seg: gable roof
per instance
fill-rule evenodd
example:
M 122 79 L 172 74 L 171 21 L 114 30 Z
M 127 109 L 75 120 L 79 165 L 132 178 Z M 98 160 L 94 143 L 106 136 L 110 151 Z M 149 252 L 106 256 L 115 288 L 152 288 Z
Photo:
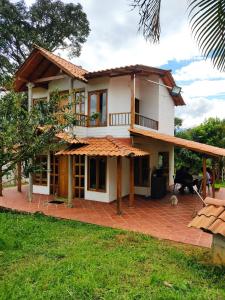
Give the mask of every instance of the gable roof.
M 225 158 L 225 149 L 193 141 L 180 138 L 170 135 L 164 134 L 150 130 L 137 129 L 135 128 L 133 129 L 129 129 L 130 133 L 136 135 L 149 138 L 155 139 L 160 141 L 169 143 L 179 147 L 185 148 L 190 150 L 206 154 L 210 156 L 224 156 Z
M 200 210 L 195 218 L 189 223 L 188 227 L 192 227 L 200 229 L 202 229 L 205 231 L 215 234 L 220 234 L 224 236 L 225 236 L 225 200 L 214 199 L 208 197 L 204 200 L 207 205 Z
M 96 78 L 107 76 L 111 77 L 115 76 L 119 76 L 133 74 L 146 75 L 154 74 L 160 76 L 160 77 L 165 85 L 172 87 L 175 85 L 175 82 L 172 75 L 170 70 L 166 70 L 143 65 L 139 64 L 120 67 L 96 71 L 90 72 L 58 56 L 47 50 L 36 45 L 32 46 L 34 48 L 30 55 L 20 67 L 15 74 L 15 91 L 21 91 L 26 90 L 26 84 L 28 81 L 32 82 L 32 79 L 37 79 L 34 74 L 42 75 L 45 70 L 42 65 L 46 64 L 46 60 L 50 62 L 56 66 L 55 72 L 62 70 L 64 73 L 73 78 L 86 82 L 91 79 Z M 186 105 L 181 95 L 177 96 L 171 95 L 175 105 Z M 46 73 L 48 69 L 48 64 L 47 66 Z M 35 72 L 32 71 L 35 69 Z M 170 89 L 167 90 L 170 92 Z
M 25 61 L 20 67 L 15 74 L 15 78 L 14 87 L 16 91 L 22 91 L 26 89 L 26 83 L 35 79 L 34 75 L 40 73 L 40 77 L 44 72 L 48 72 L 48 68 L 50 68 L 50 64 L 46 63 L 46 61 L 52 63 L 56 68 L 52 71 L 58 72 L 61 70 L 66 74 L 71 77 L 82 81 L 87 82 L 87 79 L 83 76 L 88 72 L 80 67 L 79 67 L 68 61 L 54 54 L 47 50 L 36 45 L 34 45 L 33 50 Z M 33 71 L 35 68 L 35 73 Z
M 143 156 L 151 154 L 135 147 L 132 147 L 130 138 L 114 138 L 110 136 L 107 136 L 103 138 L 80 138 L 80 142 L 86 143 L 88 145 L 83 145 L 72 147 L 72 146 L 67 149 L 59 151 L 56 155 L 77 155 L 98 156 L 111 156 L 109 157 L 118 156 Z

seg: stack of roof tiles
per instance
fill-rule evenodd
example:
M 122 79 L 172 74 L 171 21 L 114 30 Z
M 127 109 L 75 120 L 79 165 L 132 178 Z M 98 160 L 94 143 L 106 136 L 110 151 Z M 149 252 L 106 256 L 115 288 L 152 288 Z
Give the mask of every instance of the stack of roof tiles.
M 220 234 L 224 236 L 225 236 L 225 200 L 220 200 L 207 197 L 205 200 L 206 206 L 199 211 L 196 217 L 192 220 L 188 226 L 198 228 L 211 233 L 214 234 Z
M 81 146 L 80 144 L 79 148 L 76 142 L 75 147 L 71 147 L 65 150 L 59 151 L 56 155 L 77 155 L 98 156 L 112 156 L 110 157 L 117 156 L 142 156 L 149 155 L 149 153 L 137 148 L 132 147 L 130 138 L 126 139 L 114 138 L 109 136 L 102 138 L 85 138 L 79 139 Z M 86 143 L 86 145 L 82 145 L 82 144 Z

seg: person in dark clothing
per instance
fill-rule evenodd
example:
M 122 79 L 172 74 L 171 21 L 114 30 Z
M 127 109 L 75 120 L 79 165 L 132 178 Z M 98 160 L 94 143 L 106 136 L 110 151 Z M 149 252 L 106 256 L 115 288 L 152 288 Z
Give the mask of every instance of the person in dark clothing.
M 189 173 L 189 169 L 182 167 L 178 170 L 177 170 L 175 179 L 175 183 L 177 183 L 181 184 L 181 188 L 179 189 L 180 193 L 184 193 L 186 186 L 192 194 L 193 193 L 194 193 L 193 185 L 197 184 L 193 180 L 193 176 Z

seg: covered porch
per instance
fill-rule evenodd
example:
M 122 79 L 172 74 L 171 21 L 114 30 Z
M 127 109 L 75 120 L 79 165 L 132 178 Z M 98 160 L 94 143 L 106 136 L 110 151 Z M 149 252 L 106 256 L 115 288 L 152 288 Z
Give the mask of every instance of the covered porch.
M 210 234 L 203 232 L 199 229 L 192 228 L 188 228 L 187 225 L 202 207 L 202 204 L 196 195 L 178 195 L 179 203 L 177 206 L 171 206 L 170 197 L 169 193 L 166 197 L 159 200 L 146 200 L 144 197 L 136 195 L 135 207 L 130 207 L 128 197 L 122 199 L 121 203 L 122 215 L 116 215 L 116 201 L 109 203 L 105 203 L 94 201 L 76 199 L 72 200 L 73 207 L 69 208 L 66 204 L 52 204 L 48 202 L 54 196 L 39 195 L 34 193 L 32 202 L 27 202 L 28 187 L 24 186 L 21 193 L 14 188 L 8 188 L 4 190 L 4 196 L 0 198 L 0 208 L 6 208 L 18 211 L 30 213 L 40 212 L 46 215 L 58 218 L 69 219 L 99 225 L 138 232 L 150 235 L 157 238 L 206 247 L 211 247 L 212 238 Z M 217 198 L 224 199 L 225 195 L 225 190 L 221 189 L 216 195 Z

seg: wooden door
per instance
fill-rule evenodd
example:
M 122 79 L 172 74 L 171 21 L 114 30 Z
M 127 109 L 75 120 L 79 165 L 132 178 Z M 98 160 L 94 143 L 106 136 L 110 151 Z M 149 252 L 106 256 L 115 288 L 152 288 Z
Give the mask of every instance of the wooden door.
M 85 177 L 85 156 L 83 155 L 74 155 L 73 158 L 73 165 L 74 171 L 73 169 L 74 179 L 73 184 L 74 190 L 74 194 L 75 198 L 84 198 Z
M 68 157 L 65 155 L 61 155 L 59 159 L 59 174 L 58 191 L 58 196 L 63 197 L 67 197 L 68 195 Z

